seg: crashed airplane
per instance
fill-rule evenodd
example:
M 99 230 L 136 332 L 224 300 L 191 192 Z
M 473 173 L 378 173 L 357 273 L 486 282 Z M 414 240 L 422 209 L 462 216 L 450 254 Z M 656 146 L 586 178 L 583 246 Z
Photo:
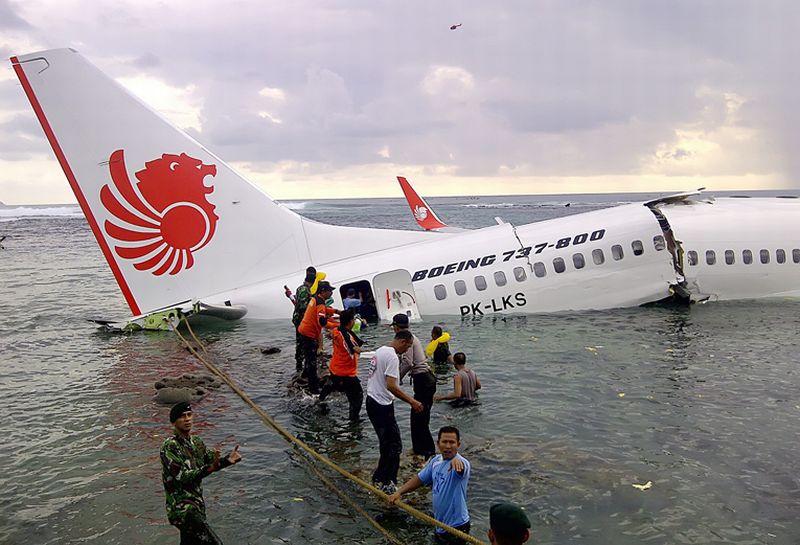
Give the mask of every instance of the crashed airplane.
M 273 200 L 196 141 L 161 117 L 72 49 L 59 49 L 11 57 L 12 65 L 133 315 L 132 323 L 143 323 L 149 315 L 175 310 L 232 318 L 283 319 L 289 315 L 283 286 L 297 284 L 309 264 L 326 273 L 339 290 L 334 296 L 337 307 L 351 286 L 367 296 L 381 320 L 403 311 L 413 318 L 429 315 L 477 316 L 498 313 L 535 313 L 636 306 L 671 298 L 698 301 L 800 296 L 800 201 L 792 198 L 709 198 L 697 191 L 519 226 L 503 222 L 478 230 L 451 229 L 418 202 L 415 214 L 428 221 L 429 231 L 406 231 L 332 226 L 306 219 Z

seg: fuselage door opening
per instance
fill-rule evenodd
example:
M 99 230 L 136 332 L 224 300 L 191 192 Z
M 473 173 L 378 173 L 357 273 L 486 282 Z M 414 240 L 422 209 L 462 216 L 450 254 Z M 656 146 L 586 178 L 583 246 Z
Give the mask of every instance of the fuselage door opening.
M 378 317 L 383 321 L 391 321 L 394 314 L 403 313 L 408 315 L 411 320 L 417 320 L 421 318 L 418 308 L 417 301 L 410 273 L 404 268 L 375 275 L 373 282 Z
M 376 297 L 368 280 L 361 280 L 341 285 L 339 289 L 344 309 L 352 308 L 360 317 L 366 320 L 370 323 L 376 323 L 379 319 L 376 301 Z

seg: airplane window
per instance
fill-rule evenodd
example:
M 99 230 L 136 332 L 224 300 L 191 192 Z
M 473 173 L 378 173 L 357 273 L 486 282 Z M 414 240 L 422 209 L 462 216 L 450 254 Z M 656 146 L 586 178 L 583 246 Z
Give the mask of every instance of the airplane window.
M 696 266 L 698 263 L 698 255 L 696 251 L 691 250 L 687 252 L 687 256 L 688 264 L 691 266 Z
M 662 235 L 658 235 L 654 237 L 653 236 L 653 241 L 655 250 L 657 251 L 661 251 L 665 249 L 666 245 L 664 237 Z
M 768 264 L 770 261 L 770 255 L 769 250 L 765 249 L 761 249 L 759 253 L 760 253 L 760 260 L 762 264 Z
M 554 269 L 556 273 L 563 273 L 566 269 L 565 262 L 562 257 L 558 257 L 553 260 L 553 263 Z
M 467 290 L 465 281 L 461 280 L 457 280 L 454 284 L 456 294 L 459 295 L 463 295 L 465 294 Z
M 800 263 L 800 249 L 793 249 L 792 252 L 793 262 L 796 263 Z
M 614 260 L 619 260 L 623 259 L 624 255 L 622 248 L 620 245 L 613 245 L 611 249 L 612 256 Z
M 503 271 L 496 271 L 494 274 L 494 279 L 497 286 L 502 286 L 506 285 L 507 281 L 505 274 Z
M 441 284 L 439 284 L 434 286 L 434 293 L 437 300 L 441 300 L 445 299 L 447 295 L 445 286 Z
M 546 276 L 546 271 L 545 266 L 543 262 L 536 262 L 533 266 L 535 276 L 539 278 Z M 800 256 L 800 250 L 795 250 L 798 252 L 798 256 Z
M 515 279 L 519 282 L 524 282 L 527 278 L 527 274 L 524 268 L 522 267 L 515 267 L 513 271 Z
M 706 263 L 709 265 L 714 265 L 716 262 L 716 255 L 714 250 L 707 250 L 706 253 Z
M 572 257 L 573 262 L 574 266 L 576 269 L 580 269 L 584 267 L 585 265 L 585 261 L 584 257 L 582 253 L 575 253 Z
M 597 265 L 600 265 L 604 263 L 604 254 L 602 250 L 598 248 L 592 251 L 593 262 Z
M 484 276 L 480 275 L 477 275 L 474 280 L 476 288 L 480 291 L 482 291 L 486 290 L 487 286 L 487 284 Z
M 735 260 L 734 253 L 732 250 L 726 250 L 724 254 L 726 264 L 730 265 L 734 264 Z
M 742 255 L 742 259 L 744 264 L 751 264 L 753 260 L 752 252 L 749 250 L 743 250 Z
M 642 242 L 639 240 L 634 240 L 631 245 L 634 255 L 638 256 L 643 254 L 644 251 Z
M 781 264 L 785 263 L 786 259 L 786 255 L 784 250 L 782 249 L 777 249 L 775 253 L 776 255 L 776 262 Z

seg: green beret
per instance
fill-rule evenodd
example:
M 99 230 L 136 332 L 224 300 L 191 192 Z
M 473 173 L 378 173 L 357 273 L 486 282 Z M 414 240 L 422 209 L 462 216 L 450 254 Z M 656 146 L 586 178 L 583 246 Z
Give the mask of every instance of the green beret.
M 505 536 L 516 538 L 522 536 L 526 530 L 530 528 L 531 524 L 525 512 L 519 507 L 510 503 L 499 503 L 491 506 L 490 511 L 490 527 L 496 533 Z
M 187 402 L 179 402 L 173 406 L 170 412 L 170 422 L 174 423 L 186 412 L 192 410 L 190 404 Z

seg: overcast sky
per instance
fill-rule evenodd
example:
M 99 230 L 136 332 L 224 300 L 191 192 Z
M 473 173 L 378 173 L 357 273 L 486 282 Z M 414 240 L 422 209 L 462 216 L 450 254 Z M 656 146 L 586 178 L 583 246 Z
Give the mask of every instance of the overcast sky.
M 4 57 L 57 47 L 73 47 L 191 134 L 275 198 L 402 196 L 394 176 L 406 175 L 423 195 L 504 194 L 686 190 L 704 186 L 714 189 L 800 188 L 800 112 L 800 3 L 789 1 L 582 1 L 578 0 L 468 1 L 208 1 L 0 0 L 0 47 Z M 0 200 L 8 204 L 76 202 L 8 61 L 0 73 Z

